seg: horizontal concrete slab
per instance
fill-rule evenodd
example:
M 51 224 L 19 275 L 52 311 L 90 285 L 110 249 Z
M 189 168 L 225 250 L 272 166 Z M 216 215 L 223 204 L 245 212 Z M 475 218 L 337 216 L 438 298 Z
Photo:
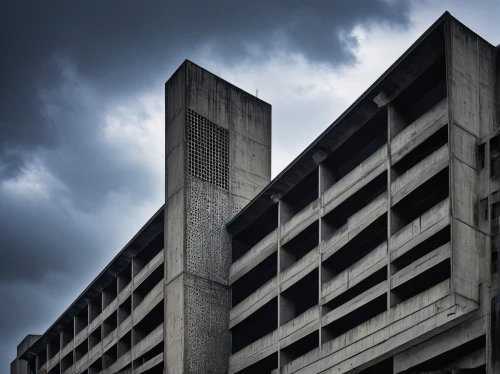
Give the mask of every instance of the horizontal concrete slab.
M 348 373 L 354 368 L 363 369 L 381 360 L 396 354 L 417 344 L 433 335 L 460 323 L 468 317 L 469 313 L 477 309 L 477 304 L 460 297 L 456 298 L 452 294 L 433 302 L 424 307 L 423 306 L 429 297 L 425 292 L 419 295 L 420 301 L 412 311 L 408 309 L 414 302 L 405 304 L 407 316 L 395 320 L 402 308 L 393 308 L 384 314 L 380 315 L 334 340 L 323 344 L 319 359 L 292 372 L 303 374 L 320 372 L 331 373 Z M 377 328 L 371 327 L 373 323 L 378 324 Z
M 369 172 L 341 194 L 335 198 L 329 200 L 324 194 L 322 200 L 322 210 L 321 214 L 323 216 L 329 213 L 334 209 L 372 181 L 377 177 L 387 170 L 388 166 L 387 160 L 384 160 L 381 164 L 374 169 Z
M 402 372 L 431 359 L 463 344 L 476 338 L 486 333 L 486 327 L 487 325 L 486 316 L 478 318 L 474 318 L 461 324 L 456 328 L 442 333 L 397 355 L 394 356 L 394 374 Z
M 303 368 L 320 359 L 321 351 L 319 347 L 318 347 L 302 356 L 281 367 L 280 374 L 289 374 L 293 373 L 302 368 Z
M 240 258 L 231 265 L 229 277 L 229 284 L 233 283 L 254 268 L 271 254 L 277 250 L 277 246 L 278 230 L 274 230 L 259 242 L 255 245 Z
M 327 259 L 339 250 L 377 219 L 387 212 L 387 197 L 385 193 L 380 196 L 361 211 L 356 213 L 357 219 L 348 221 L 348 223 L 338 230 L 329 238 L 320 243 L 321 252 L 323 253 L 323 261 Z
M 390 146 L 391 150 L 391 158 L 392 164 L 395 164 L 429 137 L 442 127 L 448 123 L 448 109 L 446 97 L 432 108 L 408 126 L 392 139 Z
M 357 284 L 383 267 L 387 265 L 387 242 L 384 242 L 373 250 L 360 260 L 333 278 L 322 285 L 322 303 L 326 303 L 333 299 Z
M 322 200 L 322 206 L 325 206 L 327 211 L 329 211 L 339 204 L 374 178 L 379 175 L 385 167 L 388 153 L 386 144 L 375 152 L 359 165 L 324 192 L 321 198 Z
M 234 354 L 230 356 L 229 363 L 229 373 L 235 373 L 274 353 L 278 351 L 278 330 L 277 329 Z
M 391 290 L 399 286 L 421 274 L 427 270 L 450 258 L 451 256 L 451 243 L 447 243 L 420 258 L 398 272 L 391 276 L 390 280 L 391 284 Z
M 362 324 L 356 327 L 350 331 L 328 342 L 324 343 L 321 347 L 321 358 L 325 357 L 349 348 L 348 352 L 355 351 L 361 351 L 377 345 L 381 341 L 387 340 L 389 336 L 398 334 L 413 326 L 434 316 L 440 311 L 453 307 L 455 300 L 454 295 L 450 294 L 450 281 L 446 281 L 398 305 Z M 312 365 L 310 370 L 319 370 L 316 366 Z M 306 358 L 307 366 L 313 363 Z M 302 373 L 296 365 L 294 370 Z M 304 373 L 309 373 L 309 371 L 304 371 Z
M 441 147 L 433 152 L 403 174 L 394 180 L 391 184 L 391 193 L 393 196 L 404 187 L 417 179 L 422 179 L 421 176 L 441 161 L 449 158 L 449 154 L 448 145 L 446 144 Z
M 413 171 L 411 168 L 408 172 L 411 172 L 413 178 L 407 184 L 400 188 L 397 192 L 393 194 L 391 203 L 393 207 L 394 206 L 424 183 L 426 182 L 443 170 L 449 166 L 449 157 L 447 156 L 437 161 L 423 170 L 417 170 Z M 405 178 L 404 174 L 401 178 Z M 415 175 L 412 173 L 415 172 Z
M 395 259 L 407 252 L 412 248 L 438 231 L 450 224 L 450 207 L 449 198 L 447 198 L 430 209 L 422 215 L 390 237 L 390 245 L 389 249 L 391 253 L 391 260 Z M 418 241 L 412 239 L 419 237 Z M 426 233 L 427 229 L 433 229 Z M 425 233 L 425 235 L 420 236 L 420 235 Z
M 281 227 L 281 239 L 280 244 L 284 245 L 300 233 L 318 219 L 320 214 L 319 209 L 319 200 L 315 200 L 307 206 L 294 216 Z
M 60 355 L 60 351 L 56 353 L 56 355 L 47 361 L 47 371 L 50 371 L 58 362 L 59 364 L 60 359 L 61 359 Z
M 278 295 L 278 279 L 276 275 L 274 278 L 269 281 L 230 310 L 230 321 L 229 328 L 232 328 L 256 311 L 273 298 Z
M 316 247 L 295 263 L 283 271 L 280 275 L 280 291 L 282 292 L 294 285 L 312 271 L 318 267 L 319 263 L 319 247 Z
M 163 353 L 160 353 L 148 361 L 143 364 L 138 368 L 133 371 L 133 374 L 140 374 L 146 371 L 163 362 L 164 358 L 164 357 Z
M 322 317 L 322 326 L 326 326 L 331 323 L 345 316 L 380 296 L 387 293 L 388 282 L 384 281 L 362 293 L 351 300 L 328 313 Z
M 320 315 L 320 306 L 316 305 L 301 314 L 290 321 L 281 326 L 279 329 L 280 348 L 283 348 L 289 345 L 318 328 L 319 317 Z

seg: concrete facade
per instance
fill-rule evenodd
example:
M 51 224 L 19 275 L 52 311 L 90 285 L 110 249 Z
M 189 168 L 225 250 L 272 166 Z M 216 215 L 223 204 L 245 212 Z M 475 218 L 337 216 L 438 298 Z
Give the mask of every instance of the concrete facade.
M 166 84 L 166 203 L 71 306 L 42 336 L 28 336 L 19 346 L 11 374 L 132 373 L 243 373 L 291 374 L 338 373 L 500 373 L 500 279 L 498 259 L 500 244 L 500 214 L 499 51 L 446 12 L 348 109 L 274 180 L 270 182 L 271 132 L 271 106 L 186 60 Z

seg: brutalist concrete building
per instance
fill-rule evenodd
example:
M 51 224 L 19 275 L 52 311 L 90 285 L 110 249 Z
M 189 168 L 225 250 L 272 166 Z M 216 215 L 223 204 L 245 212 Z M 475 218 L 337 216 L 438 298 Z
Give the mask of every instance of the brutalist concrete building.
M 236 373 L 500 373 L 500 300 L 498 259 L 500 222 L 499 50 L 445 12 L 347 111 L 271 182 L 271 106 L 186 60 L 166 84 L 166 203 L 42 336 L 30 335 L 18 346 L 18 356 L 12 365 L 12 374 L 122 373 L 215 374 Z

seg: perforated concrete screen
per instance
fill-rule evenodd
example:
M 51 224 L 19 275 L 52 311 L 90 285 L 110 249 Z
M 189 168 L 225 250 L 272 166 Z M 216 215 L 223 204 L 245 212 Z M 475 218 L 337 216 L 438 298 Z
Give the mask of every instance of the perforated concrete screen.
M 229 131 L 199 115 L 191 109 L 187 109 L 187 166 L 189 174 L 227 190 L 229 187 L 228 177 L 229 155 Z

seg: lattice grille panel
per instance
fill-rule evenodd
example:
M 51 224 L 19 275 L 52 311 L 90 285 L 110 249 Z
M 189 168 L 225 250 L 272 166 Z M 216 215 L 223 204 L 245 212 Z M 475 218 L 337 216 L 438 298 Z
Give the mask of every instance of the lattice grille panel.
M 228 174 L 229 164 L 229 131 L 206 119 L 190 109 L 187 109 L 187 151 L 188 159 L 187 166 L 189 174 L 218 186 L 227 190 L 229 187 L 229 178 Z

